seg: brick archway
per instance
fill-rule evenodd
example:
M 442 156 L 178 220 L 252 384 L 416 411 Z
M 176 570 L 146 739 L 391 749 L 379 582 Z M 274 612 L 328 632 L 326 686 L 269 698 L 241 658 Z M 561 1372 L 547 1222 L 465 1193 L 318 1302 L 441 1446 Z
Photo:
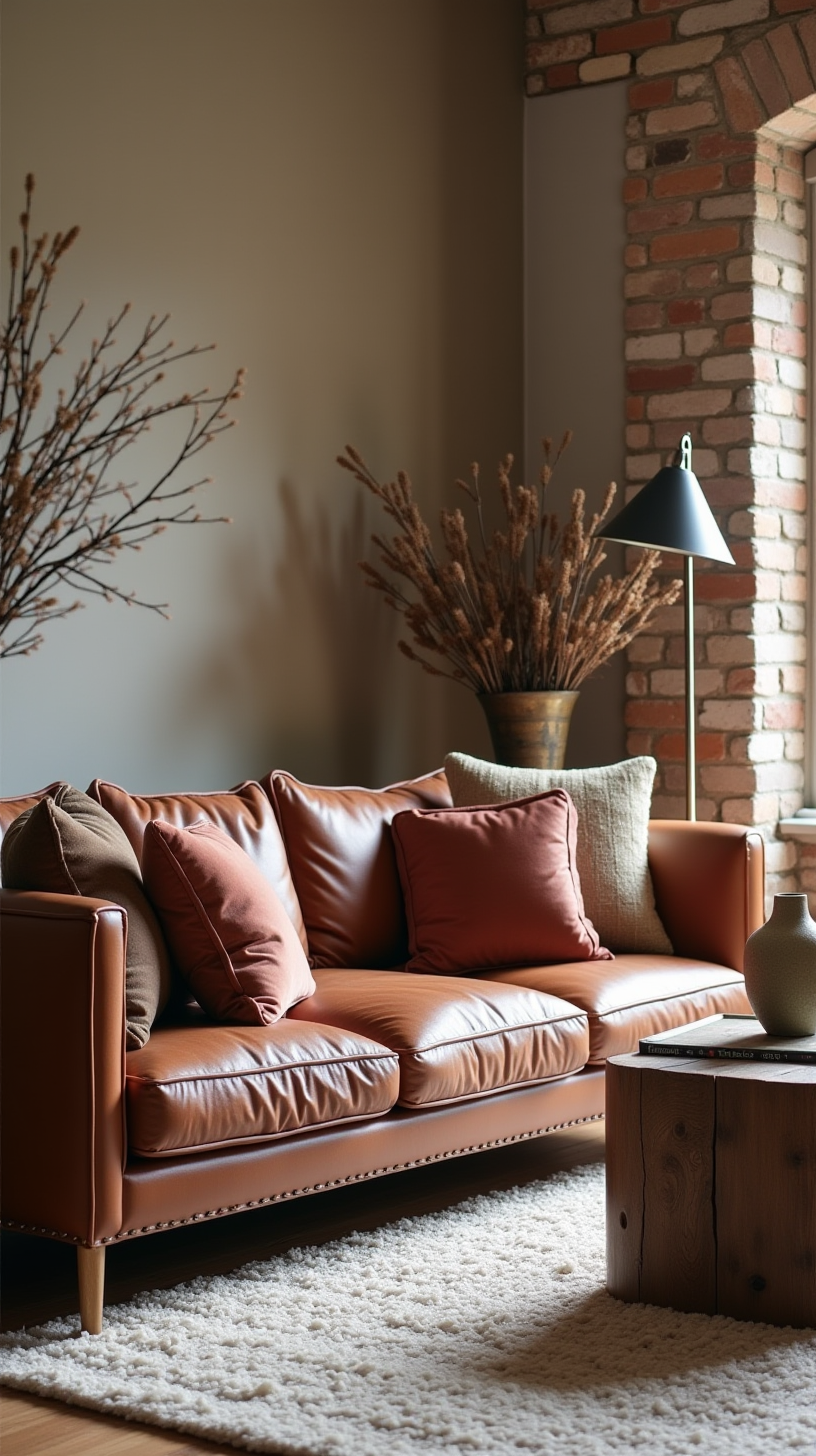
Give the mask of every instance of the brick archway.
M 628 496 L 667 462 L 685 429 L 694 439 L 694 465 L 736 558 L 737 568 L 701 568 L 697 574 L 698 814 L 757 825 L 766 836 L 770 891 L 798 888 L 796 846 L 777 837 L 777 822 L 801 806 L 803 796 L 806 574 L 806 254 L 803 153 L 816 139 L 816 16 L 808 0 L 734 0 L 726 4 L 640 0 L 637 20 L 634 0 L 599 0 L 563 5 L 528 0 L 528 95 L 630 75 L 626 159 L 625 342 L 627 366 L 626 468 Z M 667 611 L 655 630 L 630 645 L 627 684 L 627 751 L 653 753 L 659 763 L 654 812 L 675 817 L 684 813 L 683 659 L 682 608 Z

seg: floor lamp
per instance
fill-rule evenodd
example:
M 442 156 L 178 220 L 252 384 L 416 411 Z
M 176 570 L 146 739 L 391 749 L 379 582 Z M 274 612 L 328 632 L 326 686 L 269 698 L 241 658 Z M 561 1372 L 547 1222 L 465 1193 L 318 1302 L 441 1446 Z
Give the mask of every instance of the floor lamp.
M 734 559 L 718 527 L 696 476 L 691 469 L 692 449 L 690 434 L 683 434 L 678 451 L 679 461 L 660 470 L 598 535 L 603 538 L 637 546 L 682 554 L 685 558 L 685 710 L 686 732 L 686 818 L 693 822 L 696 818 L 696 740 L 694 666 L 694 610 L 693 557 L 735 564 Z

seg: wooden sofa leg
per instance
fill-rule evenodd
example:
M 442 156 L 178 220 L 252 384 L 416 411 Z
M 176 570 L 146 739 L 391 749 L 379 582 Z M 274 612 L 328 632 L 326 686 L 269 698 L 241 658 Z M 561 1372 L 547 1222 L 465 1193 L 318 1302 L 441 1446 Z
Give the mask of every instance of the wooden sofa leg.
M 105 1257 L 105 1246 L 87 1247 L 77 1246 L 77 1260 L 81 1329 L 91 1334 L 100 1334 L 102 1329 L 104 1291 Z

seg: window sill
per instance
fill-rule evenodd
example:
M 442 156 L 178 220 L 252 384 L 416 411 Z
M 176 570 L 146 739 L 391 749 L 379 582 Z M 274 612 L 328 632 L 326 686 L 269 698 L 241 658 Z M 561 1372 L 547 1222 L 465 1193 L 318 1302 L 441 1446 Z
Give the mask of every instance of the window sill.
M 779 831 L 783 837 L 797 840 L 803 842 L 809 842 L 816 843 L 816 811 L 812 810 L 801 815 L 779 821 Z

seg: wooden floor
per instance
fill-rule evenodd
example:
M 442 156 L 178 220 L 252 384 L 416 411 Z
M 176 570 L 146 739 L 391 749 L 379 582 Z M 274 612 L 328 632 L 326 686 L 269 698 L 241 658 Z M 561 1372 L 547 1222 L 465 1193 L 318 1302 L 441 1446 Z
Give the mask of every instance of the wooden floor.
M 106 1303 L 116 1303 L 143 1289 L 171 1286 L 197 1274 L 222 1272 L 298 1245 L 321 1244 L 356 1229 L 371 1229 L 405 1215 L 440 1210 L 481 1192 L 527 1183 L 554 1171 L 604 1159 L 604 1123 L 597 1123 L 527 1142 L 353 1185 L 293 1202 L 142 1238 L 110 1248 L 107 1255 Z M 0 1397 L 0 1450 L 3 1456 L 171 1456 L 234 1456 L 235 1448 L 90 1413 L 78 1408 L 6 1391 Z M 52 1242 L 4 1232 L 0 1241 L 2 1257 L 2 1329 L 15 1329 L 78 1310 L 74 1248 Z

